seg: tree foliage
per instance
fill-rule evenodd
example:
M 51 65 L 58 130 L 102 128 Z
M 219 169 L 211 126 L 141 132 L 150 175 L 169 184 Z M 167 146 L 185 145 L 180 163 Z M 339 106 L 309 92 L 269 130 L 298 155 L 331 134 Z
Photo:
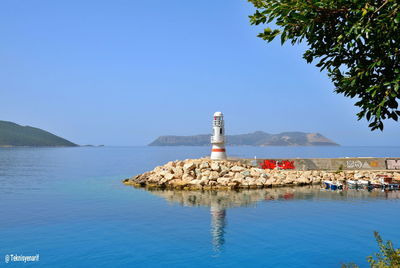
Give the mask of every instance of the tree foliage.
M 367 257 L 368 262 L 371 268 L 400 268 L 400 249 L 394 249 L 391 241 L 384 242 L 378 232 L 373 232 L 379 248 L 379 253 L 376 253 L 372 256 Z M 357 264 L 352 263 L 350 264 L 343 264 L 342 267 L 345 268 L 358 268 Z
M 392 119 L 397 121 L 400 114 L 398 103 L 400 95 L 400 0 L 247 0 L 256 6 L 256 11 L 250 18 L 251 24 L 255 25 L 264 24 L 272 24 L 276 29 L 267 28 L 257 36 L 269 42 L 279 36 L 282 44 L 289 40 L 293 44 L 304 42 L 309 46 L 302 57 L 309 63 L 317 61 L 316 65 L 321 71 L 326 69 L 335 87 L 335 92 L 351 98 L 357 98 L 355 105 L 359 107 L 358 119 L 365 118 L 370 122 L 369 127 L 373 130 L 379 129 L 383 130 L 383 119 Z

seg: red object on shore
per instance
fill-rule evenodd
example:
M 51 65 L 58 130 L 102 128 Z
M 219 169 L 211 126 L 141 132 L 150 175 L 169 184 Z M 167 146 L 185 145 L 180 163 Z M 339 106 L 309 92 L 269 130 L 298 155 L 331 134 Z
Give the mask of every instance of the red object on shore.
M 295 161 L 284 160 L 280 161 L 274 160 L 264 160 L 260 165 L 262 169 L 274 169 L 278 167 L 280 169 L 295 169 L 294 162 Z

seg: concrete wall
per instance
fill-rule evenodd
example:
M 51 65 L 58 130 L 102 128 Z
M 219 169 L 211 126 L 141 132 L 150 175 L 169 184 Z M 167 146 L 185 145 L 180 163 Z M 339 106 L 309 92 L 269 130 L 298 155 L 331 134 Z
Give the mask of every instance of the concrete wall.
M 265 169 L 276 169 L 274 168 L 293 170 L 335 170 L 333 171 L 342 170 L 399 170 L 400 173 L 400 158 L 324 158 L 302 159 L 297 158 L 295 159 L 279 159 L 272 158 L 268 159 L 241 159 L 238 161 L 244 162 L 250 165 Z

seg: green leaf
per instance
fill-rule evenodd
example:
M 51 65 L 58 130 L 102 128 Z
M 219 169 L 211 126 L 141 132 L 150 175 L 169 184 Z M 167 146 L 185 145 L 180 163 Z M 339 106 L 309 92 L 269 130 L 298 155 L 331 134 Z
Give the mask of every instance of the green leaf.
M 357 113 L 358 117 L 364 117 L 371 122 L 370 126 L 371 130 L 383 129 L 383 120 L 387 118 L 394 119 L 393 113 L 398 115 L 397 111 L 393 111 L 400 100 L 400 33 L 400 5 L 398 0 L 373 1 L 359 0 L 343 1 L 321 0 L 300 1 L 256 0 L 249 0 L 257 8 L 250 18 L 250 23 L 255 25 L 262 24 L 268 26 L 271 21 L 279 28 L 274 30 L 267 28 L 257 36 L 270 43 L 279 33 L 281 45 L 288 41 L 294 45 L 300 43 L 307 47 L 303 57 L 308 63 L 318 59 L 316 66 L 321 71 L 325 69 L 335 88 L 335 92 L 349 98 L 357 99 L 356 104 L 360 109 Z
M 399 12 L 394 20 L 396 22 L 394 23 L 399 23 L 400 21 L 400 12 Z
M 380 118 L 381 116 L 381 108 L 380 106 L 377 110 L 376 115 L 377 118 Z

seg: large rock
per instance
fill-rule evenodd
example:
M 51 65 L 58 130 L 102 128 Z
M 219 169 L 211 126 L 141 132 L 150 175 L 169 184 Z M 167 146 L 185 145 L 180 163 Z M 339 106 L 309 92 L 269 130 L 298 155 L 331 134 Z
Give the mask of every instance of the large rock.
M 234 177 L 234 181 L 235 180 L 239 182 L 241 182 L 245 177 L 243 174 L 239 173 L 235 173 Z
M 158 173 L 159 175 L 164 176 L 168 174 L 173 173 L 173 171 L 171 167 L 163 167 Z M 146 176 L 146 173 L 142 174 L 145 176 Z
M 182 177 L 182 180 L 185 182 L 189 182 L 195 179 L 194 178 L 194 177 L 188 174 L 184 174 Z
M 206 170 L 202 171 L 201 175 L 204 176 L 208 176 L 212 173 L 211 172 L 210 170 Z
M 160 181 L 161 185 L 162 184 L 169 182 L 171 180 L 176 179 L 175 175 L 171 173 L 169 173 L 165 175 Z
M 234 178 L 235 174 L 235 173 L 230 171 L 229 173 L 228 171 L 228 173 L 223 176 L 229 178 Z
M 217 182 L 215 181 L 209 181 L 208 184 L 208 186 L 217 186 Z
M 233 166 L 230 170 L 234 172 L 240 172 L 245 170 L 245 168 L 241 166 L 235 165 L 237 166 Z
M 200 181 L 200 185 L 204 185 L 202 186 L 207 185 L 208 185 L 210 180 L 209 179 L 209 178 L 204 176 L 202 177 L 201 177 Z
M 190 180 L 189 184 L 194 185 L 200 185 L 201 181 L 202 180 L 196 179 L 191 181 Z
M 183 169 L 186 174 L 187 173 L 188 173 L 196 168 L 196 167 L 195 163 L 191 162 L 188 163 L 183 166 Z
M 199 168 L 195 168 L 197 169 L 194 169 L 194 173 L 196 177 L 198 177 L 202 175 L 201 170 Z
M 242 175 L 246 177 L 250 176 L 250 171 L 249 170 L 245 170 L 241 172 Z
M 245 177 L 244 181 L 244 185 L 251 186 L 257 185 L 256 184 L 256 179 L 255 179 L 251 177 Z
M 205 161 L 203 162 L 199 165 L 199 168 L 202 169 L 210 168 L 209 162 Z
M 176 187 L 181 187 L 186 185 L 188 184 L 184 182 L 180 179 L 174 179 L 172 180 L 171 180 L 167 182 L 168 184 L 173 186 Z
M 150 175 L 147 180 L 149 183 L 153 183 L 155 184 L 160 182 L 162 178 L 162 176 L 158 174 L 153 174 L 155 175 Z
M 260 187 L 265 185 L 267 180 L 264 178 L 261 177 L 255 180 L 255 184 Z
M 264 169 L 255 168 L 251 168 L 250 171 L 250 175 L 253 177 L 259 177 L 260 175 L 260 174 L 264 173 L 263 170 Z
M 354 176 L 355 179 L 361 179 L 365 176 L 361 173 L 355 173 Z
M 209 174 L 209 179 L 212 180 L 216 180 L 220 177 L 218 172 L 216 171 L 211 171 L 210 176 Z
M 175 165 L 176 163 L 172 161 L 169 162 L 164 166 L 175 167 Z
M 229 168 L 224 167 L 224 169 L 223 167 L 219 173 L 219 176 L 222 177 L 229 173 Z
M 273 178 L 268 178 L 270 179 L 267 179 L 264 185 L 267 186 L 271 186 L 277 181 Z
M 307 184 L 311 181 L 309 179 L 304 177 L 301 177 L 295 181 L 294 184 Z
M 180 167 L 175 167 L 173 168 L 172 169 L 173 173 L 178 177 L 182 177 L 183 173 L 184 173 L 182 168 Z
M 229 178 L 218 178 L 217 181 L 218 184 L 223 186 L 227 186 L 230 181 Z
M 211 166 L 211 170 L 219 172 L 221 169 L 221 168 L 218 162 L 212 162 Z

